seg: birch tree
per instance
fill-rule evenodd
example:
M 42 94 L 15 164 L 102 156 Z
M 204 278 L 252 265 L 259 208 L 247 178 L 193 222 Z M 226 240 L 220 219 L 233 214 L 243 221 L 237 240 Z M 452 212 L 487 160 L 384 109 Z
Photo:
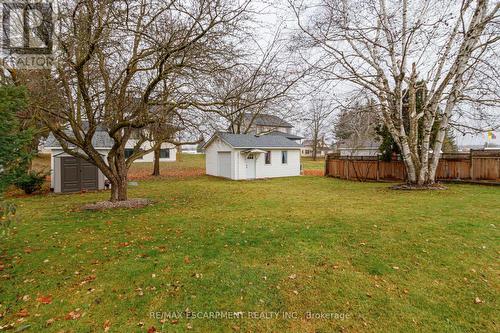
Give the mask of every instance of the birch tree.
M 303 44 L 318 51 L 322 58 L 317 67 L 324 80 L 342 80 L 351 86 L 369 91 L 377 101 L 376 109 L 400 150 L 406 169 L 408 182 L 419 185 L 427 185 L 435 182 L 435 176 L 445 136 L 450 125 L 457 125 L 464 120 L 466 113 L 481 114 L 481 121 L 488 115 L 494 119 L 492 113 L 484 112 L 488 107 L 498 108 L 499 102 L 498 62 L 499 20 L 500 3 L 486 0 L 468 0 L 458 1 L 446 0 L 428 1 L 388 0 L 371 0 L 349 1 L 345 0 L 321 1 L 311 9 L 300 3 L 290 0 L 290 4 L 297 19 Z M 419 91 L 423 96 L 421 112 L 417 112 L 415 99 Z M 431 139 L 433 125 L 439 118 L 439 127 L 435 139 Z M 404 120 L 407 115 L 410 127 L 405 128 Z

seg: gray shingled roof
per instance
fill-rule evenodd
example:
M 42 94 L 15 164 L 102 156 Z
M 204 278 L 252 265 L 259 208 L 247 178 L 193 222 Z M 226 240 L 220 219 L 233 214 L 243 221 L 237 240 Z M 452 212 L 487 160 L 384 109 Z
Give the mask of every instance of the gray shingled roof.
M 94 148 L 111 148 L 114 143 L 113 139 L 110 137 L 106 131 L 102 129 L 97 129 L 92 139 L 92 144 Z M 44 147 L 61 147 L 61 145 L 51 132 L 50 134 L 45 142 Z M 64 131 L 69 135 L 73 134 L 70 130 Z M 72 145 L 69 146 L 72 147 Z
M 216 134 L 224 141 L 230 145 L 235 148 L 272 148 L 276 147 L 285 148 L 300 148 L 301 145 L 280 135 L 266 135 L 258 136 L 251 134 L 236 134 L 221 132 Z
M 257 116 L 256 114 L 253 124 L 256 125 L 262 126 L 279 127 L 283 127 L 292 128 L 293 126 L 289 123 L 282 119 L 276 116 L 267 114 L 258 114 Z M 244 121 L 248 123 L 251 121 L 254 116 L 254 115 L 250 113 L 246 113 L 245 115 L 244 113 Z
M 284 133 L 279 131 L 273 131 L 265 134 L 268 135 L 274 135 L 283 136 L 291 140 L 300 140 L 304 138 L 293 134 Z

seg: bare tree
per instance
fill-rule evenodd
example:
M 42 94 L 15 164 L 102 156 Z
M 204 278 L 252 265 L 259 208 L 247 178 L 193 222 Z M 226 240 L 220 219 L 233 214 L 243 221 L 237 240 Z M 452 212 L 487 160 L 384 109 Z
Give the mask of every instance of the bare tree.
M 319 99 L 313 99 L 311 103 L 310 108 L 304 115 L 302 120 L 306 127 L 306 131 L 312 143 L 312 157 L 315 162 L 317 160 L 318 150 L 325 148 L 324 138 L 332 122 L 331 116 L 336 109 L 332 102 L 321 98 Z
M 158 148 L 162 140 L 158 140 L 148 149 L 143 149 L 143 144 L 150 139 L 151 132 L 141 130 L 152 124 L 159 123 L 168 118 L 170 113 L 193 104 L 193 92 L 189 88 L 197 80 L 200 73 L 206 73 L 217 69 L 221 60 L 231 56 L 232 46 L 228 39 L 236 40 L 235 33 L 245 19 L 249 1 L 236 2 L 221 0 L 208 1 L 196 0 L 187 2 L 150 0 L 82 0 L 60 3 L 57 15 L 58 30 L 56 35 L 59 52 L 54 70 L 47 85 L 56 89 L 63 108 L 54 108 L 50 105 L 38 104 L 39 117 L 50 129 L 67 153 L 86 160 L 96 165 L 110 181 L 112 186 L 111 201 L 127 200 L 127 171 L 134 160 Z M 105 129 L 114 143 L 106 159 L 92 146 L 92 138 L 99 128 Z M 132 135 L 138 132 L 133 153 L 130 157 L 125 158 L 125 145 Z M 173 97 L 165 98 L 164 81 L 175 86 L 178 93 Z
M 270 114 L 285 118 L 292 116 L 293 109 L 289 107 L 293 99 L 294 89 L 307 72 L 295 63 L 286 45 L 287 41 L 281 37 L 279 28 L 273 39 L 264 47 L 255 40 L 255 36 L 249 35 L 245 44 L 245 51 L 240 53 L 238 58 L 231 62 L 225 64 L 226 69 L 206 78 L 203 84 L 204 96 L 210 107 L 205 107 L 199 104 L 200 109 L 210 112 L 224 119 L 230 132 L 238 134 L 246 134 L 254 128 L 256 119 L 263 114 Z
M 452 123 L 463 119 L 468 105 L 498 106 L 498 51 L 495 47 L 500 39 L 499 28 L 499 3 L 486 0 L 465 0 L 457 2 L 448 0 L 431 1 L 408 1 L 364 0 L 353 2 L 345 0 L 321 1 L 312 14 L 303 6 L 290 0 L 291 7 L 294 11 L 303 35 L 303 45 L 319 50 L 321 60 L 317 67 L 325 80 L 343 80 L 368 91 L 377 99 L 377 110 L 400 150 L 408 175 L 408 182 L 423 185 L 433 183 L 446 132 Z M 417 113 L 416 96 L 423 91 L 422 110 Z M 432 127 L 438 118 L 440 126 L 435 139 L 431 140 Z M 404 127 L 405 107 L 409 121 L 409 129 Z M 487 114 L 483 111 L 481 121 Z M 311 19 L 304 23 L 306 17 Z

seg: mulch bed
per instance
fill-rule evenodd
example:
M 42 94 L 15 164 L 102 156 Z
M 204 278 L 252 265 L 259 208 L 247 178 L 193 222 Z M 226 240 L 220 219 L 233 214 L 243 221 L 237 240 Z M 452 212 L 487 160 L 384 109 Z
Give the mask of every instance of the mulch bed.
M 126 201 L 120 201 L 116 202 L 106 201 L 99 202 L 92 204 L 84 205 L 80 210 L 98 211 L 110 209 L 116 209 L 125 208 L 130 209 L 141 208 L 145 207 L 154 203 L 154 201 L 149 199 L 140 198 L 131 199 Z
M 443 184 L 435 183 L 437 184 L 418 186 L 420 185 L 406 184 L 401 184 L 395 185 L 390 187 L 390 189 L 397 190 L 445 190 L 448 188 L 442 185 Z

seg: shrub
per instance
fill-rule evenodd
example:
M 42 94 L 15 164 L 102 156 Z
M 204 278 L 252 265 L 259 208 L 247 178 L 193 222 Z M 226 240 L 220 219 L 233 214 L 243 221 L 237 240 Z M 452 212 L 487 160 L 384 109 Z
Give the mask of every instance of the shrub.
M 35 192 L 40 190 L 45 180 L 46 174 L 47 173 L 41 172 L 30 171 L 18 177 L 15 182 L 16 187 L 23 190 L 27 194 L 31 194 Z

